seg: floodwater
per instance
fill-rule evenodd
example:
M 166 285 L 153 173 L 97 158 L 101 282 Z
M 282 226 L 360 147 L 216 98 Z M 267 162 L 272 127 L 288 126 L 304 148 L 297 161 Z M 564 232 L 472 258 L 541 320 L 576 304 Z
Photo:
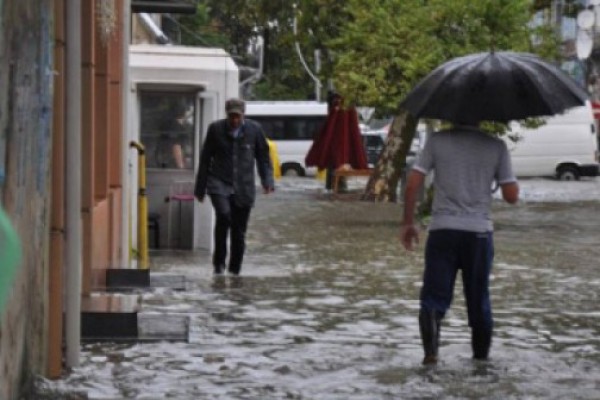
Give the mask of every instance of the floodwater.
M 418 301 L 423 262 L 422 243 L 417 252 L 407 253 L 400 248 L 398 237 L 401 206 L 360 202 L 352 194 L 333 196 L 320 189 L 322 183 L 300 178 L 284 178 L 275 195 L 259 197 L 248 232 L 248 252 L 240 279 L 213 277 L 208 253 L 154 254 L 152 272 L 186 275 L 186 290 L 159 289 L 143 294 L 142 313 L 185 316 L 190 325 L 187 342 L 119 343 L 84 344 L 81 366 L 60 381 L 39 381 L 38 399 L 338 399 L 343 400 L 406 399 L 600 399 L 600 180 L 573 182 L 538 180 L 522 181 L 523 200 L 516 206 L 494 203 L 496 255 L 491 286 L 495 327 L 490 361 L 473 362 L 461 284 L 458 278 L 453 306 L 443 322 L 439 366 L 421 367 L 422 353 L 417 325 Z

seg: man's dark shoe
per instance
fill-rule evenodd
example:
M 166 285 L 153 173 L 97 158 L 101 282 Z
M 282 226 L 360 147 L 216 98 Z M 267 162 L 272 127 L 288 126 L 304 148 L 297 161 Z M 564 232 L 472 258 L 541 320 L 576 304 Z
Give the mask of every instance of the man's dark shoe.
M 237 268 L 235 267 L 229 266 L 228 270 L 229 274 L 233 275 L 234 276 L 239 276 L 241 267 L 240 269 L 238 266 Z
M 243 287 L 243 280 L 241 276 L 237 275 L 234 275 L 230 277 L 230 285 L 229 287 L 233 289 L 239 289 Z
M 217 275 L 222 275 L 224 273 L 225 267 L 222 265 L 218 265 L 214 266 L 214 274 Z
M 438 352 L 440 333 L 440 319 L 436 311 L 432 310 L 421 310 L 419 316 L 420 334 L 425 355 L 423 361 L 423 365 L 433 365 L 437 363 L 438 357 Z
M 472 336 L 471 340 L 473 353 L 473 358 L 477 360 L 487 360 L 492 340 L 492 329 L 472 329 Z
M 426 355 L 423 360 L 422 363 L 424 365 L 436 365 L 438 361 L 437 355 Z
M 225 277 L 223 274 L 219 274 L 214 276 L 211 286 L 214 290 L 219 290 L 217 291 L 223 290 L 227 288 L 227 282 Z

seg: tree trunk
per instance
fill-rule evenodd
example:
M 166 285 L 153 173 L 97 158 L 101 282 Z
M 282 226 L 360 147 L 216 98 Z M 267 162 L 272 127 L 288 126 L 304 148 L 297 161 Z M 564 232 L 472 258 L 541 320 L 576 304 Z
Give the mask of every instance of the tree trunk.
M 401 109 L 398 115 L 393 119 L 390 130 L 380 157 L 368 182 L 362 197 L 363 200 L 381 202 L 397 202 L 397 185 L 406 165 L 406 157 L 410 149 L 411 144 L 414 137 L 418 120 L 405 110 Z

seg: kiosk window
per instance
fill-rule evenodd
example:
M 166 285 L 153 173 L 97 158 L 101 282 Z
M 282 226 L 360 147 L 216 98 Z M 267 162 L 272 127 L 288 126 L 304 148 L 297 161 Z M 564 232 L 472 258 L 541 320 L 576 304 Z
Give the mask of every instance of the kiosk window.
M 195 108 L 195 95 L 190 93 L 165 92 L 157 91 L 142 91 L 140 101 L 141 107 L 140 114 L 141 140 L 146 150 L 146 168 L 179 169 L 192 169 L 193 165 L 195 144 L 194 139 L 195 128 L 194 124 Z

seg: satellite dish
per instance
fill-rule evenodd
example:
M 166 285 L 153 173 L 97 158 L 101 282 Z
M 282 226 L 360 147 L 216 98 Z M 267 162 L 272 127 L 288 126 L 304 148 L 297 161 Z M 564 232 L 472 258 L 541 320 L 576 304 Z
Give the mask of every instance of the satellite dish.
M 581 60 L 587 59 L 590 55 L 592 51 L 593 47 L 593 40 L 591 36 L 586 32 L 580 30 L 577 34 L 576 43 L 576 47 L 577 57 Z
M 593 27 L 595 20 L 595 15 L 593 11 L 591 10 L 582 10 L 577 16 L 577 24 L 579 28 L 584 29 L 590 29 Z

